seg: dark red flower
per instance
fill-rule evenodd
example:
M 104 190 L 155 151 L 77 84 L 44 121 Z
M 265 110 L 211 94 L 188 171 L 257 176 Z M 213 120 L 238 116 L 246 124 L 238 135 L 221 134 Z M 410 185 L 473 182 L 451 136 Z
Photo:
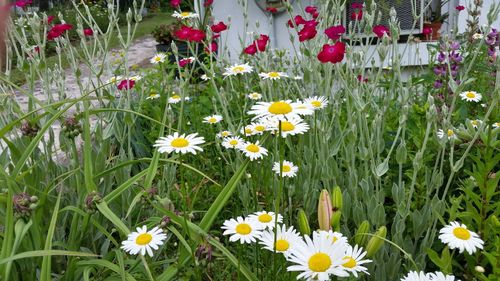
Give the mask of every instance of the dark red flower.
M 189 34 L 188 41 L 200 42 L 204 40 L 206 36 L 205 33 L 201 30 L 196 29 L 192 29 Z
M 50 14 L 47 18 L 47 24 L 49 24 L 50 25 L 55 18 L 55 16 L 51 15 Z
M 290 20 L 289 19 L 287 23 L 290 28 L 293 28 L 294 26 L 298 26 L 306 23 L 306 20 L 300 15 L 296 15 L 294 18 L 293 23 L 291 19 Z
M 211 28 L 212 32 L 217 33 L 219 33 L 223 31 L 227 30 L 227 25 L 223 24 L 225 23 L 221 21 L 221 22 L 218 23 L 211 26 Z
M 259 38 L 255 42 L 259 51 L 262 52 L 264 52 L 266 48 L 267 44 L 269 40 L 269 36 L 261 34 Z
M 462 11 L 466 8 L 462 5 L 459 5 L 454 8 L 458 11 Z
M 430 27 L 424 27 L 422 33 L 424 35 L 430 35 L 432 32 L 432 28 Z
M 204 49 L 206 53 L 208 53 L 217 52 L 218 46 L 219 45 L 215 42 L 211 42 L 209 46 Z
M 40 53 L 40 47 L 39 46 L 35 46 L 33 49 L 36 53 Z
M 51 30 L 54 31 L 62 33 L 66 31 L 70 30 L 74 27 L 70 24 L 62 23 L 64 24 L 57 24 L 52 27 Z
M 333 40 L 337 40 L 344 34 L 346 30 L 344 26 L 342 25 L 336 25 L 338 26 L 333 26 L 326 29 L 325 29 L 324 33 L 328 36 L 327 37 Z
M 322 50 L 318 53 L 317 57 L 320 62 L 322 63 L 326 63 L 328 62 L 333 63 L 337 63 L 342 61 L 344 57 L 345 53 L 345 45 L 343 42 L 337 41 L 334 45 L 324 44 Z
M 351 6 L 351 8 L 353 11 L 350 16 L 352 21 L 359 21 L 362 19 L 363 15 L 363 4 L 361 3 L 352 3 Z
M 17 7 L 22 8 L 23 8 L 28 5 L 31 5 L 32 4 L 32 0 L 20 0 L 16 1 L 14 5 Z
M 267 7 L 266 10 L 267 11 L 271 13 L 277 13 L 278 12 L 277 8 L 273 7 Z
M 357 78 L 358 81 L 361 82 L 365 83 L 369 81 L 368 80 L 367 78 L 363 78 L 363 76 L 362 75 L 358 75 Z
M 193 62 L 195 60 L 191 58 L 185 58 L 180 60 L 179 61 L 179 65 L 180 67 L 184 67 L 189 64 Z
M 379 38 L 381 38 L 385 35 L 383 34 L 387 34 L 387 36 L 390 36 L 390 32 L 388 28 L 386 26 L 382 25 L 378 25 L 373 27 L 373 31 L 376 35 Z
M 298 32 L 299 36 L 299 41 L 301 42 L 312 39 L 316 36 L 317 32 L 317 31 L 315 27 L 310 27 L 304 26 L 304 28 Z
M 136 81 L 128 79 L 125 79 L 121 81 L 120 82 L 117 86 L 118 90 L 126 90 L 134 88 L 135 82 Z
M 207 7 L 213 4 L 214 0 L 205 0 L 203 5 L 205 6 L 203 7 Z
M 92 29 L 91 28 L 87 28 L 83 30 L 84 35 L 87 36 L 93 36 L 94 33 Z
M 212 39 L 216 39 L 220 37 L 220 33 L 215 33 L 217 34 L 213 34 Z
M 181 5 L 182 1 L 183 0 L 170 0 L 170 5 L 173 7 L 179 7 Z
M 253 55 L 257 53 L 257 48 L 255 43 L 252 43 L 252 44 L 246 47 L 243 51 L 244 53 L 249 55 Z
M 311 20 L 305 21 L 304 23 L 304 27 L 311 28 L 315 28 L 319 23 L 319 22 L 313 19 Z
M 188 40 L 190 36 L 191 32 L 193 29 L 190 27 L 186 26 L 182 26 L 180 29 L 174 32 L 175 37 L 176 37 L 180 40 Z
M 48 40 L 52 40 L 62 35 L 62 32 L 55 31 L 53 30 L 49 30 L 47 34 L 47 38 Z
M 306 7 L 305 8 L 305 12 L 312 15 L 317 12 L 317 7 L 315 6 L 308 6 Z

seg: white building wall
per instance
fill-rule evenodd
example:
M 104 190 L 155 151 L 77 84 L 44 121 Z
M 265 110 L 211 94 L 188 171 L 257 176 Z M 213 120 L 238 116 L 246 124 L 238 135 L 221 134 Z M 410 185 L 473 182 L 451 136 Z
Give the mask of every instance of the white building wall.
M 499 4 L 500 0 L 484 0 L 483 3 L 483 9 L 482 7 L 479 23 L 480 21 L 480 26 L 483 25 L 487 25 L 488 21 L 487 20 L 487 16 L 488 12 L 490 9 L 490 7 L 496 3 Z M 466 28 L 467 24 L 466 21 L 468 17 L 468 16 L 465 9 L 464 11 L 460 12 L 458 16 L 458 28 L 459 32 L 464 32 Z M 460 2 L 459 3 L 467 8 L 472 4 L 473 0 L 460 0 Z M 497 18 L 495 22 L 493 23 L 491 27 L 500 30 L 500 18 Z

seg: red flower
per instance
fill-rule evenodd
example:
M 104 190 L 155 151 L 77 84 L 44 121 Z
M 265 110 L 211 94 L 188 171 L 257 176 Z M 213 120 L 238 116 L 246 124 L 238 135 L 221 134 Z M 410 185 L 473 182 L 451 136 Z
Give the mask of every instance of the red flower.
M 389 29 L 386 26 L 382 25 L 378 25 L 373 27 L 373 31 L 376 35 L 379 38 L 381 38 L 385 35 L 383 34 L 387 34 L 387 36 L 391 36 L 390 35 Z
M 355 21 L 359 21 L 362 19 L 363 13 L 363 4 L 361 3 L 352 3 L 351 5 L 351 9 L 353 9 L 353 11 L 351 14 L 351 20 Z
M 279 11 L 274 7 L 267 7 L 266 10 L 267 11 L 271 13 L 276 13 Z
M 182 1 L 183 0 L 170 0 L 170 5 L 173 7 L 177 7 L 181 5 Z
M 209 54 L 213 52 L 217 52 L 218 46 L 216 42 L 211 42 L 209 46 L 204 49 L 206 53 L 210 53 Z
M 204 5 L 203 3 L 204 7 L 207 7 L 213 4 L 214 0 L 205 0 Z
M 305 12 L 312 15 L 313 14 L 317 12 L 317 7 L 315 6 L 309 6 L 305 7 Z
M 338 26 L 333 26 L 326 29 L 325 29 L 324 33 L 328 36 L 327 37 L 333 40 L 337 40 L 344 34 L 346 30 L 344 26 L 340 25 L 336 25 Z
M 126 90 L 134 88 L 135 82 L 134 80 L 124 79 L 117 85 L 118 90 Z
M 424 27 L 422 33 L 424 35 L 430 35 L 432 32 L 432 28 L 430 27 Z
M 298 32 L 299 36 L 299 41 L 301 42 L 312 39 L 316 36 L 317 32 L 317 31 L 315 27 L 310 27 L 304 26 L 304 28 Z
M 454 8 L 458 11 L 462 11 L 466 8 L 462 5 L 459 5 Z
M 344 57 L 345 53 L 345 45 L 343 42 L 337 41 L 334 45 L 324 44 L 322 50 L 318 53 L 317 57 L 320 62 L 322 63 L 326 63 L 328 62 L 333 63 L 337 63 L 342 61 Z
M 259 38 L 255 42 L 259 51 L 262 52 L 264 52 L 266 48 L 267 44 L 269 40 L 269 36 L 261 34 Z
M 83 30 L 84 35 L 87 36 L 93 36 L 94 33 L 92 29 L 91 28 L 87 28 Z
M 47 24 L 49 24 L 50 25 L 55 18 L 55 16 L 49 15 L 47 18 Z
M 65 24 L 57 24 L 52 27 L 51 30 L 62 33 L 66 31 L 70 30 L 74 27 L 70 24 L 69 24 L 63 23 Z
M 190 27 L 186 26 L 182 26 L 179 30 L 175 31 L 174 34 L 179 40 L 188 40 L 190 36 L 191 32 L 193 29 Z
M 28 5 L 32 4 L 32 0 L 19 0 L 17 1 L 16 1 L 14 5 L 17 7 L 22 8 L 23 8 Z
M 195 60 L 192 58 L 183 58 L 185 59 L 181 59 L 179 62 L 179 66 L 181 67 L 184 67 L 189 64 L 193 62 Z
M 294 17 L 294 21 L 292 22 L 291 18 L 287 23 L 290 28 L 293 28 L 294 26 L 298 26 L 306 23 L 306 21 L 301 15 L 297 15 Z
M 227 30 L 227 25 L 225 25 L 222 21 L 216 24 L 211 26 L 211 28 L 212 32 L 217 33 L 219 33 L 223 31 Z
M 33 49 L 36 53 L 40 53 L 40 47 L 39 46 L 35 46 Z
M 48 40 L 52 40 L 62 35 L 62 33 L 60 32 L 55 31 L 51 30 L 49 30 L 47 34 L 47 38 Z
M 358 75 L 357 78 L 358 81 L 360 82 L 364 82 L 364 83 L 368 82 L 368 79 L 367 78 L 363 78 L 363 76 L 362 75 Z
M 220 33 L 215 33 L 217 34 L 213 34 L 212 39 L 216 39 L 220 37 Z
M 252 44 L 246 47 L 243 51 L 244 53 L 249 55 L 253 55 L 257 53 L 257 48 L 255 44 L 256 43 L 252 43 Z
M 319 23 L 319 22 L 313 19 L 312 20 L 306 21 L 304 23 L 304 27 L 311 28 L 315 28 Z
M 206 36 L 204 32 L 201 30 L 196 29 L 192 29 L 189 34 L 188 41 L 200 42 L 204 40 Z

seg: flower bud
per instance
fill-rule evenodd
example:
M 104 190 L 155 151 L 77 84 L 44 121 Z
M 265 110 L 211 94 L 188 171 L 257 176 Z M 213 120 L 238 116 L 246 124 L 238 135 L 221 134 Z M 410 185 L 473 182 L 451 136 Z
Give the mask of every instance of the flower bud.
M 334 212 L 335 212 L 342 209 L 343 203 L 342 192 L 339 186 L 335 186 L 332 192 L 332 207 Z
M 479 266 L 475 266 L 475 270 L 480 273 L 484 273 L 485 271 L 484 267 L 477 265 Z
M 367 243 L 368 239 L 368 235 L 367 234 L 370 228 L 370 225 L 368 221 L 366 220 L 362 222 L 358 228 L 354 237 L 355 244 L 360 245 L 358 246 L 363 246 Z
M 385 237 L 386 237 L 387 232 L 387 228 L 385 226 L 381 226 L 368 242 L 367 246 L 366 247 L 367 253 L 367 257 L 373 257 L 380 249 L 383 246 Z
M 302 235 L 310 235 L 311 233 L 311 231 L 307 216 L 303 209 L 299 209 L 298 214 L 298 222 L 299 230 Z
M 331 225 L 333 230 L 336 231 L 340 231 L 341 212 L 340 210 L 339 210 L 333 213 L 331 220 Z
M 319 197 L 318 204 L 318 219 L 319 229 L 327 231 L 331 229 L 330 224 L 333 213 L 330 196 L 328 191 L 329 190 L 323 189 Z

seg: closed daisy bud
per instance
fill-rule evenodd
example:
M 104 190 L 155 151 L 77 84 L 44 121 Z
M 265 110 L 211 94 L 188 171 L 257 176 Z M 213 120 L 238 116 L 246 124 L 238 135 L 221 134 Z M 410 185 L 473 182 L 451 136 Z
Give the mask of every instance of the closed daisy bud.
M 374 235 L 369 241 L 366 247 L 367 253 L 367 257 L 373 257 L 383 245 L 384 244 L 384 240 L 386 236 L 387 232 L 387 228 L 385 226 L 381 226 Z
M 354 237 L 355 244 L 360 245 L 362 246 L 366 244 L 368 240 L 368 235 L 365 234 L 368 233 L 370 226 L 369 222 L 366 220 L 362 222 L 358 228 Z
M 327 230 L 326 231 L 331 229 L 330 224 L 333 213 L 330 196 L 327 189 L 323 189 L 321 192 L 318 203 L 318 217 L 319 229 L 323 230 Z
M 303 209 L 299 209 L 298 214 L 298 220 L 299 230 L 302 235 L 310 235 L 311 233 L 311 231 L 307 216 L 304 210 Z

